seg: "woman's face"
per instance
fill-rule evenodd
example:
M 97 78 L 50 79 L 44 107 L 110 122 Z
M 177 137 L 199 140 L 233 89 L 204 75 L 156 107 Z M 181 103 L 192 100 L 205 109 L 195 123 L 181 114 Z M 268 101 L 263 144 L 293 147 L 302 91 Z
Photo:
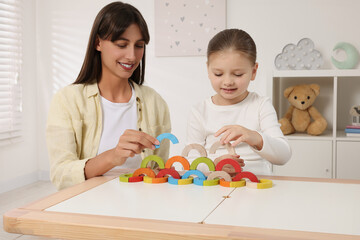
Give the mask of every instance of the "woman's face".
M 145 42 L 143 39 L 140 29 L 137 24 L 131 24 L 126 30 L 120 37 L 119 39 L 113 42 L 109 40 L 100 39 L 95 49 L 101 52 L 102 70 L 102 75 L 101 79 L 108 78 L 112 78 L 127 81 L 131 76 L 134 71 L 139 65 L 144 53 Z

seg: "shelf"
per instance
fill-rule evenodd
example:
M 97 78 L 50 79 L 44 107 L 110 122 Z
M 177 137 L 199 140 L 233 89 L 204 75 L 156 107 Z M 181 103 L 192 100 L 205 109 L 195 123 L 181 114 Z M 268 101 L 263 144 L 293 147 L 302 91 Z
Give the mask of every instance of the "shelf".
M 318 136 L 314 136 L 304 133 L 296 133 L 288 135 L 284 135 L 290 140 L 333 140 L 333 136 L 331 130 L 325 130 L 324 133 Z
M 320 70 L 274 70 L 273 73 L 273 77 L 352 77 L 350 76 L 356 77 L 360 76 L 360 69 L 338 70 L 340 69 L 322 69 Z
M 284 166 L 274 166 L 274 174 L 297 175 L 302 174 L 307 170 L 310 163 L 317 166 L 314 171 L 309 174 L 315 177 L 324 177 L 360 179 L 360 172 L 353 169 L 360 165 L 359 158 L 354 158 L 360 147 L 360 136 L 346 136 L 344 129 L 351 121 L 349 110 L 354 104 L 360 104 L 360 69 L 343 70 L 335 69 L 322 69 L 318 70 L 274 70 L 271 83 L 272 98 L 273 104 L 279 119 L 284 116 L 289 106 L 288 100 L 284 97 L 283 93 L 286 88 L 290 86 L 317 83 L 320 87 L 320 94 L 315 101 L 314 106 L 328 122 L 327 130 L 319 136 L 312 136 L 305 133 L 297 133 L 286 136 L 292 148 L 293 154 L 288 164 Z
M 337 135 L 336 139 L 342 141 L 356 141 L 360 142 L 360 135 L 359 133 L 359 137 L 354 137 L 346 136 L 345 132 L 343 131 L 345 130 L 339 130 L 337 131 Z

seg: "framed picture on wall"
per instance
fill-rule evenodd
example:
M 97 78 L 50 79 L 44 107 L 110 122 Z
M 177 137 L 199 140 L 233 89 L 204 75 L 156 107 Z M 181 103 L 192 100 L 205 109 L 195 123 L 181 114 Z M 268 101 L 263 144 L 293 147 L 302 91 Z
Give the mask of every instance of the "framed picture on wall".
M 216 33 L 226 28 L 226 0 L 155 0 L 155 56 L 199 56 L 206 55 L 206 50 L 208 42 Z

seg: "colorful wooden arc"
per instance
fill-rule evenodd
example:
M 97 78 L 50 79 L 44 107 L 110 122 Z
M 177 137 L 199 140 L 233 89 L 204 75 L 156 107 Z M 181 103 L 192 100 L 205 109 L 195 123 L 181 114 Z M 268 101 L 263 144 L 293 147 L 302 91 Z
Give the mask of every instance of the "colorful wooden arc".
M 210 180 L 206 179 L 207 180 L 201 179 L 197 177 L 197 178 L 194 179 L 193 183 L 200 186 L 212 186 L 219 185 L 219 179 L 214 179 Z
M 274 183 L 270 180 L 266 179 L 261 179 L 260 178 L 259 183 L 255 182 L 246 182 L 246 187 L 258 189 L 263 189 L 272 188 L 273 184 Z
M 242 187 L 246 185 L 246 181 L 245 180 L 235 181 L 225 181 L 224 179 L 220 179 L 220 185 L 226 187 L 232 187 L 234 188 L 238 187 Z
M 193 149 L 197 150 L 199 153 L 201 157 L 207 157 L 207 152 L 205 148 L 201 144 L 193 143 L 195 144 L 190 144 L 186 146 L 185 147 L 183 150 L 181 155 L 185 157 L 188 157 L 189 152 Z
M 206 177 L 203 172 L 202 172 L 198 170 L 190 170 L 188 171 L 180 178 L 184 179 L 188 178 L 192 175 L 196 175 L 197 176 L 201 179 L 204 179 L 205 181 Z
M 249 172 L 244 171 L 246 172 L 241 172 L 236 175 L 233 179 L 233 181 L 239 181 L 244 178 L 247 178 L 252 182 L 258 183 L 259 181 L 257 177 L 256 177 L 253 173 Z
M 209 153 L 211 154 L 215 154 L 217 149 L 221 146 L 223 145 L 221 144 L 220 141 L 216 142 L 210 147 Z M 226 143 L 228 144 L 225 144 L 225 146 L 229 154 L 234 155 L 236 155 L 236 153 L 234 148 L 230 143 Z
M 165 168 L 171 168 L 172 166 L 175 162 L 178 162 L 182 164 L 184 170 L 188 170 L 190 169 L 190 165 L 187 159 L 181 156 L 174 156 L 170 158 L 166 161 Z
M 172 177 L 169 177 L 168 180 L 169 183 L 175 185 L 185 185 L 192 184 L 193 182 L 193 177 L 191 177 L 184 179 L 176 179 Z
M 148 168 L 140 168 L 136 170 L 135 170 L 133 174 L 133 177 L 143 175 L 147 175 L 147 176 L 155 178 L 155 173 L 152 169 Z
M 190 166 L 190 170 L 196 170 L 197 166 L 201 163 L 205 163 L 208 167 L 210 172 L 211 171 L 215 171 L 215 166 L 212 160 L 206 157 L 201 157 L 197 158 L 192 162 Z
M 216 171 L 212 172 L 209 176 L 208 174 L 207 180 L 212 180 L 217 178 L 220 179 L 224 179 L 226 181 L 232 181 L 232 178 L 231 177 L 227 172 L 223 171 Z
M 142 168 L 146 168 L 149 162 L 153 161 L 157 163 L 160 169 L 164 169 L 165 167 L 165 166 L 164 162 L 162 158 L 156 155 L 150 155 L 146 157 L 142 160 L 141 165 L 140 167 Z
M 169 168 L 165 168 L 165 169 L 160 170 L 158 174 L 157 173 L 156 178 L 161 178 L 167 176 L 165 175 L 169 175 L 176 179 L 180 179 L 181 178 L 179 173 L 174 169 Z
M 167 139 L 168 139 L 174 144 L 180 143 L 179 142 L 178 140 L 173 134 L 169 133 L 164 133 L 160 134 L 158 137 L 157 135 L 157 140 L 161 143 L 162 140 L 166 138 Z M 160 147 L 160 143 L 159 145 L 155 145 L 155 148 L 159 148 Z
M 234 167 L 235 171 L 236 172 L 240 172 L 242 171 L 241 166 L 237 161 L 233 159 L 232 159 L 229 158 L 221 160 L 218 164 L 217 162 L 216 168 L 215 166 L 216 171 L 222 171 L 223 166 L 227 164 L 229 164 Z
M 168 177 L 152 178 L 154 177 L 144 176 L 144 182 L 147 183 L 155 184 L 160 183 L 164 183 L 168 182 Z
M 126 173 L 128 174 L 123 174 L 119 176 L 120 183 L 121 182 L 139 182 L 143 181 L 143 176 L 133 176 L 133 173 Z

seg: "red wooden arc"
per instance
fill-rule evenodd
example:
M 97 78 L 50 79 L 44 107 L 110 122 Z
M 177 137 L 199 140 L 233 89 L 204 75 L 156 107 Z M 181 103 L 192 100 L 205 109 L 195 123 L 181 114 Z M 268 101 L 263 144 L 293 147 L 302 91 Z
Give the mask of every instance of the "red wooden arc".
M 246 172 L 241 172 L 236 175 L 233 179 L 233 181 L 239 181 L 243 178 L 247 178 L 252 182 L 259 182 L 259 181 L 255 174 L 254 174 L 250 172 L 244 171 Z
M 219 162 L 218 163 L 215 168 L 216 171 L 222 171 L 223 166 L 227 164 L 229 164 L 233 166 L 235 170 L 235 172 L 239 172 L 243 171 L 241 169 L 241 165 L 236 160 L 228 158 L 227 158 L 225 159 L 224 159 Z
M 180 179 L 181 177 L 179 173 L 174 169 L 169 168 L 165 168 L 165 169 L 160 170 L 158 174 L 157 173 L 156 178 L 161 178 L 165 176 L 166 175 L 170 175 L 175 179 Z
M 143 177 L 141 174 L 140 176 L 130 177 L 129 176 L 128 182 L 139 182 L 143 181 Z

